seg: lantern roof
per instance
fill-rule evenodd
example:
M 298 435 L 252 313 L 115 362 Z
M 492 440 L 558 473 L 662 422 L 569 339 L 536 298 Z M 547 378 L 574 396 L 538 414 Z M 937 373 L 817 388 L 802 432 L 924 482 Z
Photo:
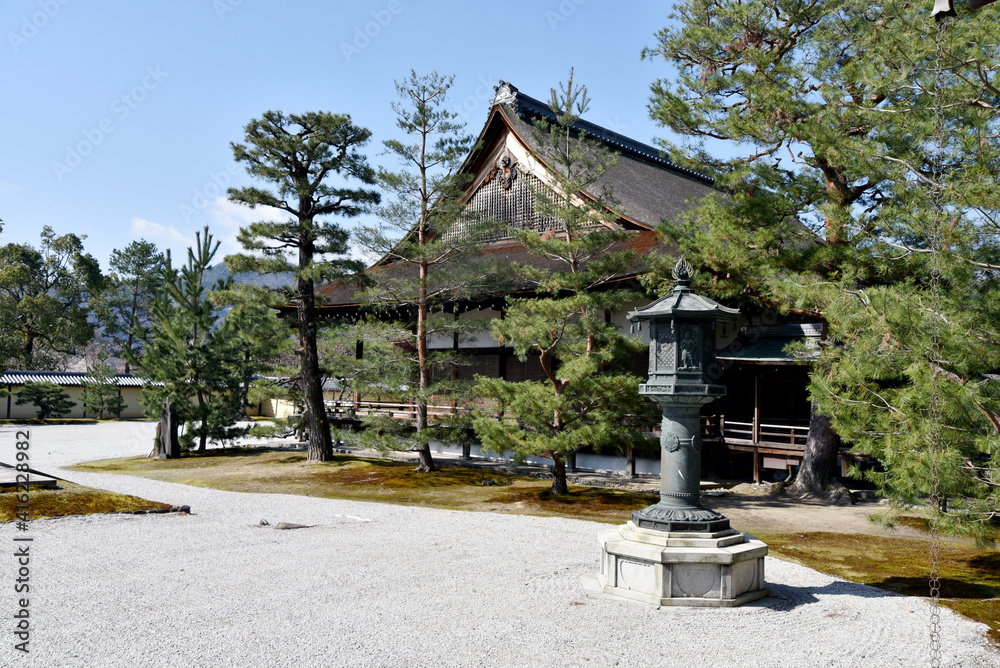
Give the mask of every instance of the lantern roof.
M 634 309 L 627 315 L 630 322 L 642 321 L 660 317 L 693 316 L 711 316 L 717 320 L 733 321 L 737 319 L 740 313 L 739 309 L 726 307 L 707 297 L 694 293 L 690 287 L 692 267 L 685 259 L 681 258 L 674 267 L 673 272 L 675 283 L 673 290 L 668 294 L 645 306 Z

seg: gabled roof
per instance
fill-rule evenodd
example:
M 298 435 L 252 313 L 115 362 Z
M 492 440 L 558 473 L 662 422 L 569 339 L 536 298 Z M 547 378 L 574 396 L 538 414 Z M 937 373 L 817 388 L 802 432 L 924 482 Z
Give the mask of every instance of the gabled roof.
M 671 220 L 688 209 L 698 200 L 714 192 L 710 178 L 675 164 L 657 149 L 581 118 L 574 127 L 618 154 L 617 161 L 594 186 L 602 190 L 610 190 L 615 203 L 612 211 L 622 229 L 634 232 L 635 236 L 619 243 L 607 252 L 626 249 L 634 250 L 641 255 L 658 249 L 667 252 L 653 230 L 665 220 Z M 461 171 L 475 176 L 467 190 L 470 201 L 480 187 L 497 173 L 498 159 L 506 155 L 505 148 L 512 139 L 543 169 L 548 168 L 535 137 L 533 121 L 540 118 L 555 121 L 555 114 L 548 105 L 521 92 L 510 83 L 502 81 L 495 88 L 496 93 L 486 122 L 479 136 L 476 149 L 471 152 L 461 167 Z M 360 282 L 347 279 L 323 286 L 318 289 L 327 305 L 318 307 L 321 312 L 353 311 L 361 306 L 358 294 L 361 288 Z M 490 246 L 480 261 L 490 263 L 502 255 L 503 261 L 556 269 L 558 263 L 530 254 L 519 244 L 508 238 Z M 389 271 L 401 279 L 416 271 L 411 264 L 394 265 L 381 261 L 367 271 Z M 641 272 L 643 263 L 640 257 L 625 275 L 609 277 L 609 281 L 625 280 Z M 519 284 L 513 276 L 507 294 L 531 290 L 532 286 Z M 596 199 L 597 193 L 582 193 Z
M 483 254 L 471 257 L 469 261 L 483 267 L 481 275 L 495 279 L 498 273 L 491 268 L 502 259 L 505 266 L 513 264 L 527 265 L 557 271 L 565 267 L 561 262 L 533 254 L 519 244 L 509 244 L 486 249 Z M 601 255 L 625 251 L 635 252 L 636 256 L 627 274 L 609 277 L 605 283 L 610 283 L 642 273 L 644 264 L 643 255 L 658 244 L 657 235 L 651 231 L 640 230 L 629 234 L 627 238 L 610 245 Z M 355 308 L 363 306 L 359 294 L 363 288 L 360 275 L 357 280 L 346 279 L 319 287 L 317 291 L 328 305 L 318 308 L 344 307 Z M 494 289 L 509 295 L 519 293 L 534 293 L 534 286 L 513 272 L 504 272 L 505 284 L 501 286 L 493 285 Z M 366 271 L 387 272 L 389 279 L 403 280 L 414 277 L 415 265 L 400 263 L 373 267 Z M 433 293 L 435 273 L 431 272 L 429 288 Z
M 714 192 L 711 178 L 671 162 L 662 151 L 581 118 L 573 127 L 586 133 L 589 138 L 601 143 L 618 154 L 618 161 L 595 185 L 600 188 L 608 188 L 619 205 L 615 212 L 627 220 L 647 229 L 653 229 L 665 220 L 669 220 L 690 208 L 692 201 L 700 199 Z M 557 116 L 548 105 L 520 91 L 510 83 L 502 81 L 497 87 L 490 115 L 480 139 L 483 145 L 479 152 L 488 152 L 491 127 L 502 122 L 536 157 L 538 152 L 533 123 L 537 118 L 555 122 Z M 466 163 L 465 170 L 473 164 L 474 154 Z

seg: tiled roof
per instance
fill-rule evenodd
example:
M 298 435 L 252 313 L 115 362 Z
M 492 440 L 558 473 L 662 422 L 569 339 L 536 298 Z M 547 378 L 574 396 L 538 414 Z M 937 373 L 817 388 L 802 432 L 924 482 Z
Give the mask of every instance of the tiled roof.
M 52 382 L 62 386 L 78 387 L 95 381 L 85 372 L 18 371 L 7 370 L 0 377 L 0 385 L 21 385 L 31 382 Z M 116 374 L 114 381 L 118 387 L 143 387 L 149 385 L 159 385 L 160 383 L 155 382 L 129 374 Z
M 492 286 L 491 294 L 504 294 L 511 295 L 521 292 L 533 293 L 535 286 L 511 271 L 499 271 L 496 266 L 509 267 L 512 263 L 553 271 L 565 270 L 564 264 L 557 260 L 537 255 L 515 242 L 506 245 L 489 249 L 484 254 L 470 258 L 470 262 L 482 267 L 481 275 L 495 281 L 499 275 L 507 280 Z M 604 282 L 610 283 L 634 276 L 642 272 L 651 251 L 666 253 L 671 250 L 659 242 L 655 233 L 648 231 L 630 233 L 629 238 L 615 243 L 596 257 L 625 250 L 636 252 L 632 265 L 624 273 L 608 277 Z M 363 287 L 362 280 L 346 279 L 322 286 L 316 292 L 322 296 L 321 311 L 342 308 L 352 309 L 363 305 L 359 294 Z M 391 281 L 414 281 L 417 277 L 417 265 L 400 263 L 367 269 L 363 276 L 375 272 L 382 272 Z M 435 287 L 433 272 L 431 290 Z
M 724 349 L 718 351 L 717 356 L 718 361 L 739 364 L 794 364 L 817 361 L 820 351 L 819 341 L 822 334 L 822 325 L 818 323 L 802 323 L 741 328 L 738 338 Z M 784 350 L 791 343 L 804 343 L 804 349 L 792 354 Z
M 675 164 L 669 160 L 661 150 L 580 118 L 573 127 L 586 133 L 588 137 L 601 142 L 618 151 L 632 154 L 710 185 L 713 181 L 707 176 L 690 169 Z M 521 118 L 530 123 L 532 117 L 541 117 L 553 124 L 556 120 L 556 114 L 549 105 L 520 91 L 510 83 L 502 80 L 496 88 L 496 95 L 491 104 L 504 103 L 514 109 Z
M 715 192 L 709 180 L 699 174 L 676 166 L 664 158 L 645 151 L 624 150 L 621 143 L 606 142 L 609 148 L 617 152 L 619 158 L 591 188 L 595 193 L 610 192 L 614 202 L 613 209 L 616 214 L 624 216 L 648 229 L 653 229 L 665 221 L 672 221 L 692 207 L 693 203 Z M 530 117 L 502 104 L 500 109 L 516 134 L 537 154 L 539 149 L 535 130 Z M 635 141 L 635 146 L 643 146 Z

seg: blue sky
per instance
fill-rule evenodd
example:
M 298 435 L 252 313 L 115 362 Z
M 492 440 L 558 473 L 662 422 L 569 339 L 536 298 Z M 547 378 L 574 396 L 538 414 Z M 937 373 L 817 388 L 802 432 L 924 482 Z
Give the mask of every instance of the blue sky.
M 665 61 L 640 61 L 641 48 L 653 45 L 655 32 L 666 25 L 669 3 L 637 1 L 611 3 L 588 0 L 482 2 L 391 0 L 349 2 L 237 0 L 176 0 L 169 2 L 54 0 L 9 0 L 0 6 L 3 114 L 0 148 L 0 243 L 27 242 L 37 246 L 41 226 L 88 235 L 84 246 L 106 267 L 110 251 L 142 237 L 182 257 L 195 232 L 208 223 L 227 253 L 236 251 L 235 235 L 239 226 L 262 216 L 225 201 L 224 186 L 251 183 L 233 160 L 229 143 L 240 138 L 245 123 L 268 109 L 346 113 L 374 134 L 367 151 L 373 165 L 386 163 L 380 141 L 398 136 L 390 104 L 395 98 L 393 83 L 412 70 L 456 75 L 450 102 L 474 135 L 481 130 L 496 81 L 506 79 L 528 94 L 544 100 L 574 66 L 577 80 L 587 85 L 593 102 L 586 118 L 647 143 L 667 133 L 648 119 L 649 83 L 669 75 Z

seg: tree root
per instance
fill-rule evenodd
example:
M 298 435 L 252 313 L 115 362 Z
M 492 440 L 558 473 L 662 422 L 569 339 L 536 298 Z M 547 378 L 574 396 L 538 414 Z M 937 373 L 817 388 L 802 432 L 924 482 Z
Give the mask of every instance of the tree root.
M 796 484 L 798 479 L 794 479 L 785 485 L 780 495 L 785 498 L 795 500 L 817 502 L 829 505 L 844 506 L 853 505 L 855 501 L 851 491 L 838 481 L 834 480 L 829 483 L 823 491 L 808 488 L 804 485 Z

